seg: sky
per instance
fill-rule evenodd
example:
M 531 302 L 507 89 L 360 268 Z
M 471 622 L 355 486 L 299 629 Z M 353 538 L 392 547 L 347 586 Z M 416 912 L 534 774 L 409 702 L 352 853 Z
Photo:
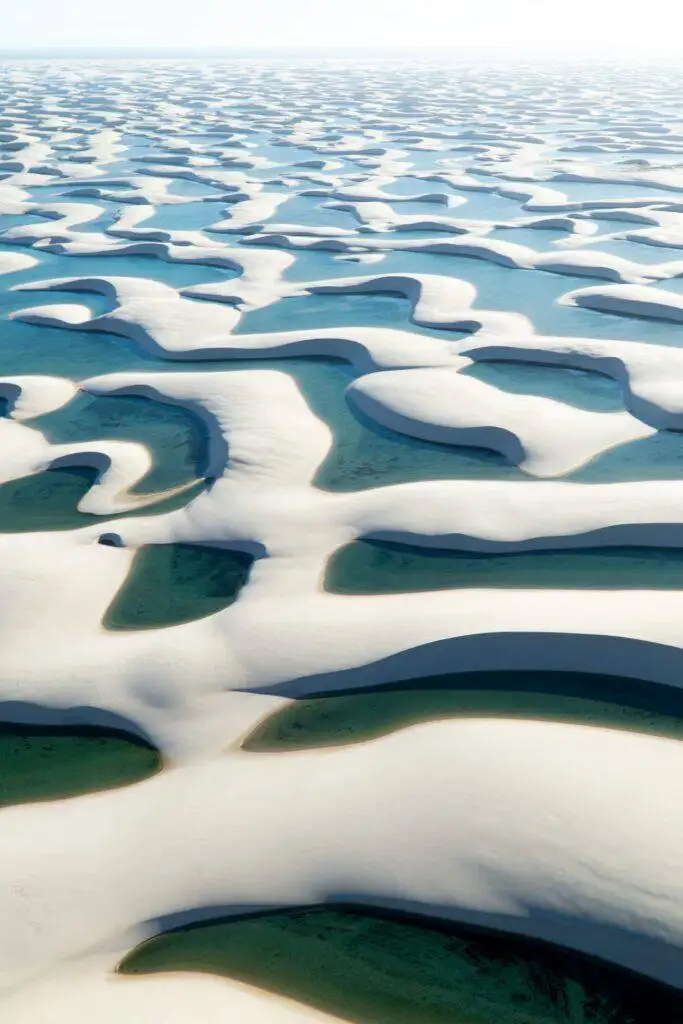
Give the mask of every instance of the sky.
M 59 47 L 238 47 L 445 47 L 502 47 L 508 49 L 541 52 L 597 51 L 626 56 L 645 54 L 683 55 L 683 0 L 423 0 L 111 0 L 100 4 L 89 0 L 4 0 L 0 39 L 0 48 Z

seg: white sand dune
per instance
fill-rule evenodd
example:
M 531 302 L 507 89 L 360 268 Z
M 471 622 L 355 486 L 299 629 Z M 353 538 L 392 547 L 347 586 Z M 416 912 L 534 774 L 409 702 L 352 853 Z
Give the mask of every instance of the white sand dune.
M 625 412 L 594 413 L 538 396 L 501 393 L 499 389 L 453 370 L 419 368 L 399 372 L 376 373 L 352 384 L 348 394 L 364 413 L 397 431 L 428 440 L 446 443 L 471 445 L 499 451 L 525 471 L 536 476 L 564 475 L 611 447 L 649 436 L 656 431 Z
M 3 872 L 22 881 L 0 897 L 6 926 L 1 983 L 35 976 L 95 947 L 117 943 L 146 924 L 178 912 L 219 906 L 222 913 L 340 901 L 415 910 L 536 936 L 593 953 L 676 984 L 683 925 L 678 866 L 683 830 L 677 810 L 681 797 L 681 744 L 656 738 L 581 727 L 536 722 L 463 720 L 416 726 L 385 738 L 339 750 L 269 755 L 241 754 L 167 774 L 115 793 L 92 795 L 44 806 L 39 816 L 32 808 L 14 808 L 3 812 L 4 838 L 0 859 Z M 60 931 L 48 927 L 51 915 L 59 916 Z
M 105 440 L 77 443 L 52 444 L 36 429 L 22 424 L 26 421 L 62 407 L 73 398 L 77 390 L 70 380 L 36 377 L 0 378 L 0 396 L 8 398 L 13 404 L 8 418 L 0 418 L 0 434 L 3 438 L 0 456 L 0 482 L 5 482 L 53 468 L 69 466 L 90 466 L 98 471 L 97 480 L 79 503 L 79 511 L 99 515 L 119 514 L 150 503 L 168 495 L 158 493 L 145 495 L 132 493 L 135 487 L 151 470 L 153 463 L 149 450 L 142 444 L 127 441 Z
M 683 680 L 683 589 L 634 574 L 620 585 L 587 576 L 584 587 L 498 585 L 354 595 L 333 592 L 334 554 L 359 539 L 484 555 L 591 550 L 597 557 L 624 547 L 652 549 L 652 564 L 683 548 L 683 483 L 676 459 L 676 433 L 683 428 L 683 351 L 677 343 L 683 305 L 674 280 L 683 275 L 683 132 L 675 68 L 473 62 L 347 62 L 4 61 L 0 67 L 1 481 L 10 514 L 21 516 L 21 479 L 60 466 L 90 467 L 97 476 L 77 508 L 95 518 L 80 528 L 0 533 L 0 700 L 3 720 L 121 725 L 158 746 L 165 765 L 155 778 L 114 791 L 2 809 L 0 855 L 0 1017 L 9 1024 L 77 1024 L 94 1019 L 145 1023 L 333 1021 L 330 1016 L 207 973 L 120 977 L 114 967 L 139 942 L 180 920 L 328 902 L 406 909 L 546 940 L 596 956 L 681 989 L 681 744 L 658 735 L 539 721 L 464 718 L 401 729 L 383 739 L 327 750 L 255 755 L 240 748 L 247 734 L 294 699 L 449 673 L 502 670 L 611 674 L 651 684 L 653 701 Z M 72 400 L 81 393 L 137 396 L 186 409 L 206 442 L 205 486 L 173 511 L 141 514 L 141 506 L 176 492 L 142 495 L 138 486 L 155 464 L 146 443 L 101 439 L 51 444 L 39 417 L 80 415 Z M 111 628 L 110 610 L 135 577 L 138 553 L 148 545 L 188 545 L 247 554 L 254 561 L 231 605 L 161 628 Z M 289 360 L 345 360 L 346 402 L 327 413 L 325 396 L 300 389 Z M 542 272 L 571 277 L 559 302 L 596 313 L 565 310 L 555 330 L 579 321 L 591 337 L 538 332 L 552 320 L 542 305 L 552 285 Z M 575 370 L 608 375 L 621 387 L 623 408 L 597 412 Z M 520 391 L 506 390 L 467 373 L 482 362 L 512 363 Z M 463 444 L 502 454 L 469 479 L 458 476 Z M 437 442 L 454 462 L 453 478 L 435 479 L 427 448 L 407 438 Z M 599 456 L 620 447 L 626 479 L 601 478 Z M 594 459 L 594 483 L 561 479 Z M 259 357 L 263 369 L 226 368 L 222 361 Z M 540 315 L 520 313 L 536 285 Z M 555 398 L 573 386 L 586 407 Z M 378 271 L 354 272 L 344 262 L 379 263 Z M 364 301 L 376 295 L 407 298 L 404 305 Z M 343 484 L 321 485 L 332 463 Z M 98 296 L 95 313 L 78 294 Z
M 571 367 L 607 375 L 618 381 L 622 387 L 625 403 L 639 418 L 660 428 L 679 429 L 683 423 L 683 351 L 673 347 L 612 340 L 572 338 L 530 335 L 516 339 L 473 341 L 462 348 L 462 354 L 476 360 L 509 360 Z
M 673 292 L 648 286 L 626 285 L 579 289 L 568 293 L 561 300 L 564 304 L 581 306 L 603 312 L 671 321 L 675 323 L 683 322 L 683 297 Z
M 132 978 L 114 975 L 115 959 L 101 955 L 79 963 L 75 969 L 67 967 L 43 977 L 3 1002 L 3 1015 L 8 1024 L 33 1024 L 38 1019 L 54 1024 L 71 1024 L 75 1020 L 86 1020 L 96 1014 L 101 1024 L 119 1024 L 123 1019 L 129 1024 L 188 1024 L 195 1018 L 199 1007 L 204 1019 L 236 1024 L 332 1024 L 337 1018 L 238 982 L 206 974 L 180 973 Z

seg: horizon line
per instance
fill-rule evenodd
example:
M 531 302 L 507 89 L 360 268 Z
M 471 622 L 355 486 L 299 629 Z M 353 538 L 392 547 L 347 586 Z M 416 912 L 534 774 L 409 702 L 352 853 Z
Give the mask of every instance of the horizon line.
M 397 44 L 337 45 L 328 43 L 310 44 L 246 44 L 229 46 L 193 45 L 100 44 L 57 45 L 33 44 L 0 47 L 0 57 L 65 56 L 82 57 L 105 56 L 132 56 L 165 57 L 174 56 L 195 57 L 251 55 L 278 56 L 310 56 L 318 54 L 361 55 L 384 56 L 416 54 L 454 56 L 469 54 L 493 54 L 503 56 L 546 57 L 553 60 L 562 57 L 572 60 L 588 57 L 618 58 L 623 62 L 634 62 L 634 54 L 627 58 L 620 51 L 590 45 L 568 52 L 548 45 L 475 43 L 455 45 L 431 44 Z M 652 58 L 663 59 L 670 58 L 680 60 L 674 52 L 646 50 L 635 56 L 635 62 Z

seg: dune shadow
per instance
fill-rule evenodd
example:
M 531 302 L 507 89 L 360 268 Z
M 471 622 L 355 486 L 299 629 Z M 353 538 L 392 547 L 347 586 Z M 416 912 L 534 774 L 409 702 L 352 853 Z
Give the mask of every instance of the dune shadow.
M 345 745 L 372 739 L 418 723 L 451 718 L 498 718 L 561 722 L 632 731 L 678 739 L 683 738 L 683 688 L 653 685 L 641 680 L 584 673 L 558 672 L 483 671 L 428 676 L 377 687 L 308 695 L 291 703 L 264 720 L 243 742 L 243 749 L 254 752 L 291 750 Z

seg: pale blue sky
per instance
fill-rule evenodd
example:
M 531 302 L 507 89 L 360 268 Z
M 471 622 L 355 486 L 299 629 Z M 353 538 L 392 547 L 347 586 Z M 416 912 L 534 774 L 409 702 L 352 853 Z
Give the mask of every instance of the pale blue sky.
M 595 49 L 681 53 L 681 31 L 683 27 L 683 0 L 454 0 L 201 0 L 26 0 L 5 0 L 1 24 L 0 47 L 59 46 L 337 46 L 500 46 L 558 50 Z

